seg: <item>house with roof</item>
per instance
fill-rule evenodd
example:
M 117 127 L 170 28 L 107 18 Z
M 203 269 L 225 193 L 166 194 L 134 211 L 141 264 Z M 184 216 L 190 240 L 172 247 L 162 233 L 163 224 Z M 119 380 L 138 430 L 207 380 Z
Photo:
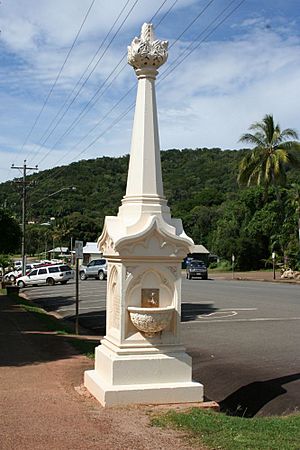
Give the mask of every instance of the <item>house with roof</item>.
M 59 246 L 52 249 L 48 250 L 48 252 L 50 255 L 51 259 L 60 258 L 58 259 L 65 258 L 69 258 L 70 256 L 70 252 L 68 248 L 69 247 L 65 247 Z
M 83 265 L 86 265 L 91 261 L 95 259 L 97 259 L 103 256 L 102 252 L 99 250 L 96 242 L 87 242 L 85 246 L 83 248 L 83 262 L 82 260 Z

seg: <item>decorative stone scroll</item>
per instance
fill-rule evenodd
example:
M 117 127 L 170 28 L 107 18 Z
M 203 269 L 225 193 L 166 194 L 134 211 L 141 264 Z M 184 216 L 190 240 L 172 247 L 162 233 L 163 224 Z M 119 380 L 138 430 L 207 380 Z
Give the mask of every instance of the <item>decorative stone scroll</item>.
M 158 68 L 166 62 L 168 55 L 167 48 L 168 50 L 168 41 L 164 41 L 156 40 L 154 35 L 153 26 L 154 25 L 150 24 L 144 23 L 141 30 L 141 34 L 140 38 L 136 37 L 132 40 L 131 46 L 128 46 L 128 63 L 136 69 L 142 69 L 147 68 L 156 70 Z
M 110 325 L 114 328 L 119 329 L 120 325 L 120 303 L 119 282 L 118 269 L 117 265 L 111 265 L 110 276 L 108 286 L 108 291 L 110 300 L 109 303 L 110 321 Z
M 168 266 L 169 269 L 171 273 L 173 273 L 176 277 L 177 275 L 177 266 Z

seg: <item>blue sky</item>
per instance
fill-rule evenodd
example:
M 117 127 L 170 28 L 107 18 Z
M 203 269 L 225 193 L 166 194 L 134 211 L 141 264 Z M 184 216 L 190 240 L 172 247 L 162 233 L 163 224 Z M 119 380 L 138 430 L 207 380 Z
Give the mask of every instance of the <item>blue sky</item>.
M 29 134 L 61 67 L 92 0 L 4 0 L 0 6 L 1 27 L 0 106 L 1 113 L 0 130 L 0 182 L 17 176 L 16 171 L 10 169 L 11 164 L 22 165 L 25 158 L 30 166 L 38 164 L 41 170 L 79 160 L 104 156 L 116 156 L 129 153 L 133 114 L 133 109 L 119 121 L 121 117 L 135 100 L 136 80 L 133 70 L 122 57 L 133 38 L 139 34 L 142 23 L 149 21 L 162 4 L 163 0 L 115 0 L 95 0 L 77 41 L 36 125 Z M 252 122 L 260 120 L 267 113 L 272 113 L 283 129 L 290 126 L 300 132 L 299 113 L 300 69 L 300 0 L 245 0 L 236 11 L 207 38 L 200 42 L 241 0 L 167 0 L 153 21 L 158 39 L 168 39 L 171 46 L 168 61 L 160 70 L 157 80 L 157 95 L 161 149 L 203 147 L 240 148 L 239 138 Z M 93 66 L 134 4 L 134 8 L 92 74 L 74 100 L 64 117 L 56 116 L 64 103 L 72 101 L 72 91 L 123 7 L 124 11 L 95 60 Z M 98 90 L 94 105 L 71 129 L 72 124 Z M 207 9 L 191 27 L 179 38 L 181 34 L 207 4 Z M 174 62 L 181 59 L 189 48 L 195 49 L 178 67 Z M 101 90 L 102 84 L 120 61 L 119 66 Z M 227 11 L 213 22 L 228 5 Z M 124 64 L 124 69 L 115 77 Z M 119 101 L 131 89 L 128 95 Z

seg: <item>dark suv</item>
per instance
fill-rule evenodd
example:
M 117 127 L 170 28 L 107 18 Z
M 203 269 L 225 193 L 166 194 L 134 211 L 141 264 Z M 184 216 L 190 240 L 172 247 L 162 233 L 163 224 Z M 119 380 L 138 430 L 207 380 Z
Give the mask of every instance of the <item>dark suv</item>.
M 80 270 L 80 278 L 81 280 L 85 280 L 88 278 L 95 278 L 101 280 L 102 280 L 106 279 L 107 275 L 107 263 L 106 259 L 96 259 L 98 260 L 94 260 L 90 261 L 86 267 L 81 267 Z
M 208 273 L 207 268 L 204 262 L 199 260 L 193 260 L 188 263 L 188 264 L 186 268 L 186 278 L 190 280 L 195 277 L 199 277 L 205 280 L 209 279 L 208 278 Z

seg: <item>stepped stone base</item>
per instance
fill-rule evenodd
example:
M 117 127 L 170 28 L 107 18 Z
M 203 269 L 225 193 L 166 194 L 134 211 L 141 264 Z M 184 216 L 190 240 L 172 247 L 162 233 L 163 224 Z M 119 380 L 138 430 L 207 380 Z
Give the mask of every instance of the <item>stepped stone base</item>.
M 84 385 L 90 393 L 95 396 L 103 406 L 109 406 L 125 404 L 151 404 L 203 402 L 203 385 L 191 380 L 192 369 L 190 356 L 183 351 L 153 354 L 151 355 L 140 352 L 134 355 L 120 355 L 108 349 L 106 345 L 101 345 L 96 348 L 95 357 L 95 370 L 85 371 Z
M 94 370 L 85 371 L 84 385 L 93 396 L 104 406 L 113 406 L 129 404 L 164 404 L 203 402 L 203 386 L 199 383 L 194 382 L 176 383 L 164 383 L 132 385 L 117 385 L 113 386 L 105 383 Z

